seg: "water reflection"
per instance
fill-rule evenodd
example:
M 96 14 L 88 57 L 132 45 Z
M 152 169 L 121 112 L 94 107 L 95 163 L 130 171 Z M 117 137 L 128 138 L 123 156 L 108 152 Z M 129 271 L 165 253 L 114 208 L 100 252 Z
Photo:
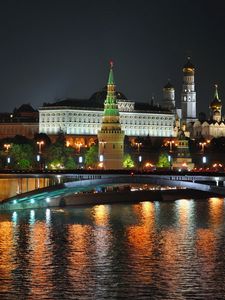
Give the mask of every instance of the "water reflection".
M 225 258 L 224 254 L 225 238 L 224 199 L 212 198 L 207 200 L 198 201 L 182 199 L 174 202 L 151 202 L 147 201 L 137 204 L 97 205 L 93 207 L 58 210 L 38 210 L 16 211 L 9 214 L 0 215 L 0 299 L 121 299 L 223 299 L 225 294 L 224 280 L 225 274 Z
M 15 263 L 12 259 L 13 243 L 13 224 L 12 222 L 8 220 L 8 216 L 0 216 L 0 269 L 0 277 L 1 281 L 0 286 L 1 293 L 8 292 L 12 289 L 12 277 L 13 273 L 12 272 L 15 267 Z

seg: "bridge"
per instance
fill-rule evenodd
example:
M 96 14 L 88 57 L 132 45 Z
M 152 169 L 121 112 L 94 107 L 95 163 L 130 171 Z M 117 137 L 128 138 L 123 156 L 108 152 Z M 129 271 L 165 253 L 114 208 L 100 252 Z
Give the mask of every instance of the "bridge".
M 20 180 L 23 178 L 39 178 L 44 177 L 52 179 L 53 185 L 46 188 L 38 188 L 32 191 L 23 193 L 19 193 L 13 197 L 3 200 L 0 205 L 0 210 L 9 210 L 44 207 L 49 207 L 88 203 L 85 199 L 92 197 L 97 199 L 98 195 L 84 195 L 84 191 L 93 189 L 98 186 L 104 186 L 124 184 L 153 184 L 159 186 L 166 186 L 191 189 L 217 195 L 225 196 L 225 174 L 212 173 L 208 174 L 194 173 L 176 173 L 172 172 L 152 173 L 114 172 L 99 171 L 97 172 L 78 172 L 74 173 L 68 173 L 64 172 L 56 173 L 34 173 L 20 173 L 0 174 L 0 178 L 16 178 Z

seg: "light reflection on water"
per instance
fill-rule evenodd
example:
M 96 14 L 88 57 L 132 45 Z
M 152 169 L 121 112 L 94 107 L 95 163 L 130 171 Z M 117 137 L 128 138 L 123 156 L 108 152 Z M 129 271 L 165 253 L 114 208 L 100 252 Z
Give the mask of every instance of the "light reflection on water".
M 33 210 L 19 211 L 0 215 L 0 300 L 29 299 L 119 299 L 225 299 L 224 281 L 225 277 L 225 220 L 224 199 L 212 198 L 203 201 L 187 200 L 183 199 L 172 202 L 150 202 L 146 201 L 138 204 L 125 204 L 99 205 L 84 208 Z

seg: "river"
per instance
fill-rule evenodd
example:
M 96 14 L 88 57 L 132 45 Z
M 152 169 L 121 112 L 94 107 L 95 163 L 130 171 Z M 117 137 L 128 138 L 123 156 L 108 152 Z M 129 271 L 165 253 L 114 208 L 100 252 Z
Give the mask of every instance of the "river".
M 98 299 L 185 299 L 225 299 L 225 200 L 221 198 L 211 198 L 202 200 L 179 200 L 171 202 L 151 202 L 147 201 L 136 204 L 123 204 L 101 205 L 63 209 L 27 210 L 0 214 L 0 300 L 51 299 Z

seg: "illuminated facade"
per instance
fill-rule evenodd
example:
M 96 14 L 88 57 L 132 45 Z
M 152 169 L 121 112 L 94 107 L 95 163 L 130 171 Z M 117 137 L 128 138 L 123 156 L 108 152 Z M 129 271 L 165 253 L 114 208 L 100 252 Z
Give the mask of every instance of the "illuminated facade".
M 169 80 L 168 83 L 164 86 L 163 91 L 163 99 L 162 106 L 170 111 L 174 112 L 176 108 L 175 101 L 175 90 L 172 84 L 171 84 Z
M 194 77 L 195 73 L 195 69 L 194 65 L 190 62 L 190 58 L 188 58 L 188 62 L 184 65 L 183 70 L 183 81 L 181 97 L 182 121 L 183 120 L 187 125 L 190 121 L 191 122 L 196 120 L 196 97 L 195 84 Z
M 81 108 L 69 107 L 60 107 L 56 105 L 55 107 L 43 107 L 39 109 L 40 115 L 39 132 L 45 133 L 49 135 L 55 135 L 62 131 L 68 135 L 97 135 L 97 133 L 100 129 L 103 115 L 103 108 L 96 109 L 85 107 Z M 130 111 L 120 111 L 120 106 L 118 102 L 120 114 L 121 126 L 127 136 L 142 136 L 165 137 L 169 137 L 174 135 L 174 123 L 175 119 L 174 114 L 167 112 L 136 111 L 138 110 Z
M 210 112 L 211 110 L 210 119 L 208 120 L 198 120 L 193 123 L 191 128 L 191 136 L 195 138 L 198 138 L 203 137 L 207 139 L 216 138 L 220 137 L 225 136 L 225 123 L 223 118 L 222 117 L 222 103 L 220 99 L 219 98 L 218 91 L 218 87 L 216 84 L 215 87 L 214 97 L 210 105 Z
M 192 160 L 189 149 L 189 143 L 187 138 L 182 130 L 181 129 L 178 133 L 177 147 L 175 159 L 174 157 L 172 167 L 174 169 L 182 169 L 191 170 L 194 168 L 194 164 L 192 161 Z
M 47 134 L 51 136 L 57 135 L 62 130 L 66 135 L 77 136 L 96 136 L 101 127 L 104 107 L 103 106 L 107 92 L 105 88 L 101 91 L 96 93 L 88 100 L 79 100 L 67 99 L 51 104 L 46 104 L 39 109 L 39 131 Z M 128 100 L 126 98 L 122 93 L 116 92 L 118 107 L 120 114 L 120 121 L 122 129 L 127 136 L 140 136 L 163 137 L 167 137 L 174 136 L 174 129 L 175 115 L 166 107 L 161 108 L 155 105 L 144 103 L 140 103 Z

